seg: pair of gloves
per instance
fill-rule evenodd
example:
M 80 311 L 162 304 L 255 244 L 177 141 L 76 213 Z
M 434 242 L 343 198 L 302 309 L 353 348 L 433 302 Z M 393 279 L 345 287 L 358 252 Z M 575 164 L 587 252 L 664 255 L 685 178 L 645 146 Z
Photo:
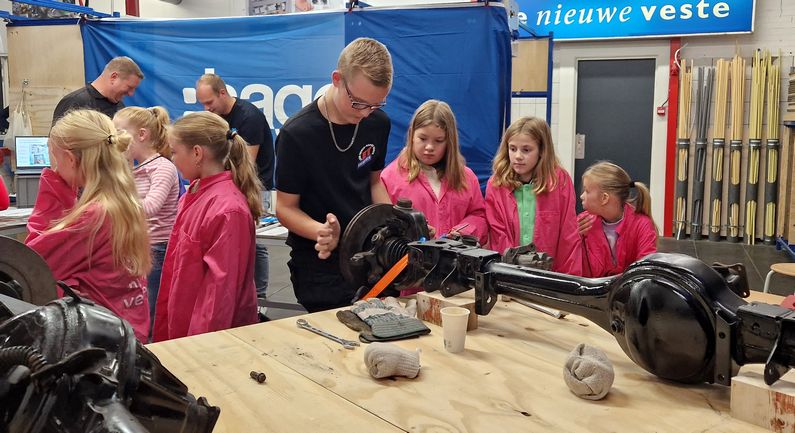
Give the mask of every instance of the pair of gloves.
M 356 302 L 350 310 L 341 310 L 337 312 L 337 318 L 348 327 L 360 332 L 359 339 L 366 343 L 398 340 L 416 337 L 430 333 L 430 329 L 416 318 L 416 300 L 409 300 L 404 308 L 396 298 L 388 297 L 383 300 L 376 298 Z

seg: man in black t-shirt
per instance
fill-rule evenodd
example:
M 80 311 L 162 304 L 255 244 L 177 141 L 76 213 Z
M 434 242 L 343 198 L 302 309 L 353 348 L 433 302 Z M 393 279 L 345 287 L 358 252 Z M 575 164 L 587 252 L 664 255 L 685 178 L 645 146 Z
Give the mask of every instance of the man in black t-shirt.
M 280 221 L 289 231 L 287 243 L 291 248 L 289 265 L 294 292 L 300 304 L 310 312 L 319 311 L 349 305 L 357 287 L 352 287 L 343 279 L 340 268 L 340 258 L 336 249 L 341 235 L 355 214 L 372 203 L 391 203 L 386 191 L 379 178 L 384 165 L 391 124 L 387 115 L 381 110 L 392 85 L 392 66 L 390 54 L 384 45 L 372 39 L 360 38 L 350 43 L 341 53 L 336 70 L 331 73 L 332 84 L 324 94 L 289 119 L 281 129 L 276 141 L 278 161 L 276 172 L 277 189 L 276 212 Z
M 138 65 L 129 57 L 121 56 L 113 59 L 107 64 L 99 77 L 89 84 L 66 95 L 59 102 L 55 108 L 52 121 L 53 125 L 70 110 L 84 108 L 92 109 L 103 113 L 112 118 L 117 111 L 125 107 L 122 101 L 124 96 L 132 96 L 144 76 Z
M 225 119 L 229 124 L 248 144 L 247 148 L 252 161 L 255 161 L 260 180 L 263 186 L 262 197 L 264 211 L 269 213 L 271 192 L 273 188 L 274 158 L 273 140 L 270 127 L 264 113 L 250 102 L 233 97 L 228 93 L 225 82 L 217 74 L 205 74 L 199 78 L 196 84 L 196 92 L 197 100 L 204 106 L 205 110 L 219 115 Z M 258 298 L 265 299 L 269 275 L 268 251 L 265 245 L 257 243 L 256 247 L 255 268 L 255 283 Z

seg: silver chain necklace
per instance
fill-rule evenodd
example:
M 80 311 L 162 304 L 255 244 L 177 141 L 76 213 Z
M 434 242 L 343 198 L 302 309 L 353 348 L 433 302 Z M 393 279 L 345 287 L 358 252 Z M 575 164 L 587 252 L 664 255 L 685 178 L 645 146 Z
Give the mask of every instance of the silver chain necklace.
M 357 123 L 352 137 L 350 142 L 348 146 L 344 149 L 340 148 L 337 142 L 333 129 L 332 123 L 330 119 L 329 111 L 327 105 L 326 96 L 324 93 L 323 97 L 323 101 L 329 128 L 332 138 L 334 144 L 336 148 L 339 152 L 343 153 L 349 150 L 353 145 L 357 135 L 359 126 L 359 123 Z

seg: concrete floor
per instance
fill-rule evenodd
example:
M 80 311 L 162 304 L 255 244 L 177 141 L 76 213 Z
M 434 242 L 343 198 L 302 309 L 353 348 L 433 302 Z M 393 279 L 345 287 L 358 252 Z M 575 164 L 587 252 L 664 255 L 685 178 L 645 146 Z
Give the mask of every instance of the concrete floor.
M 762 291 L 765 278 L 770 269 L 771 264 L 792 261 L 786 251 L 777 250 L 775 246 L 761 245 L 745 245 L 741 243 L 731 243 L 724 241 L 715 242 L 706 240 L 695 241 L 691 240 L 676 240 L 672 238 L 661 238 L 658 243 L 658 250 L 662 252 L 678 252 L 696 257 L 708 264 L 715 262 L 726 264 L 743 263 L 746 267 L 750 290 Z M 770 292 L 785 296 L 795 293 L 795 278 L 774 274 L 771 280 Z
M 659 252 L 678 252 L 696 257 L 709 264 L 717 261 L 726 264 L 745 263 L 750 289 L 762 291 L 765 277 L 772 263 L 792 261 L 785 251 L 776 250 L 775 246 L 758 245 L 750 246 L 738 243 L 704 241 L 678 240 L 671 238 L 660 238 L 658 245 Z M 293 292 L 286 263 L 289 259 L 289 246 L 269 246 L 270 268 L 270 277 L 267 300 L 272 306 L 268 307 L 265 314 L 269 319 L 274 320 L 307 313 L 297 302 Z M 771 281 L 771 292 L 780 295 L 787 295 L 795 293 L 795 278 L 775 274 Z

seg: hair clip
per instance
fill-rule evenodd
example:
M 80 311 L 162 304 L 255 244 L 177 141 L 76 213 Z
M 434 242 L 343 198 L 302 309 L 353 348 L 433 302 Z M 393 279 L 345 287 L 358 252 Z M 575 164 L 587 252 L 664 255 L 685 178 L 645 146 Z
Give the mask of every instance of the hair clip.
M 234 138 L 237 134 L 238 136 L 237 129 L 233 128 L 231 129 L 229 129 L 226 134 L 227 139 L 230 140 L 234 139 Z

